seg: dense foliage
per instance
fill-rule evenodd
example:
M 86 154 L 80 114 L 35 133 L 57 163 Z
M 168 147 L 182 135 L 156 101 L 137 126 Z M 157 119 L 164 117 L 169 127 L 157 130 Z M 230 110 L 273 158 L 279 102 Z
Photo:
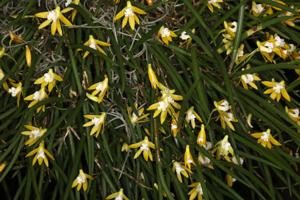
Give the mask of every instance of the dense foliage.
M 165 199 L 277 199 L 300 199 L 299 147 L 300 143 L 299 87 L 300 63 L 300 5 L 299 1 L 259 0 L 134 0 L 130 1 L 120 0 L 1 0 L 0 5 L 0 153 L 0 183 L 1 199 Z

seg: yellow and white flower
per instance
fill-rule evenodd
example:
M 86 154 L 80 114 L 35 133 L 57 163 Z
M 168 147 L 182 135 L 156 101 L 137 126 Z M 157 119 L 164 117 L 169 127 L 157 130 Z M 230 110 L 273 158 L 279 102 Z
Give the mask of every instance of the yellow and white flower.
M 124 28 L 128 22 L 129 21 L 130 28 L 133 30 L 135 29 L 135 23 L 140 24 L 140 21 L 137 15 L 137 14 L 141 15 L 145 15 L 146 13 L 145 11 L 135 6 L 132 6 L 131 2 L 129 1 L 127 1 L 127 4 L 125 8 L 124 8 L 115 16 L 114 21 L 116 21 L 124 17 L 124 18 L 122 21 L 122 28 Z
M 96 39 L 91 35 L 89 35 L 89 39 L 84 43 L 84 46 L 86 46 L 92 49 L 96 50 L 101 54 L 102 54 L 106 55 L 105 51 L 99 46 L 109 47 L 110 45 L 109 43 L 101 41 Z M 88 56 L 90 52 L 88 51 L 86 51 L 83 56 L 83 58 L 86 58 Z
M 176 173 L 177 178 L 180 183 L 182 183 L 182 178 L 181 174 L 182 175 L 187 178 L 189 177 L 189 174 L 188 173 L 192 174 L 190 173 L 192 173 L 189 169 L 184 166 L 179 162 L 175 161 L 173 161 L 173 165 L 172 170 L 173 171 Z
M 28 104 L 28 108 L 30 108 L 37 104 L 38 103 L 48 98 L 48 96 L 46 92 L 45 91 L 44 87 L 43 87 L 38 91 L 37 91 L 30 95 L 24 98 L 25 101 L 31 101 L 29 105 Z M 45 110 L 45 105 L 43 105 L 37 108 L 37 112 L 41 112 L 40 111 L 44 112 Z
M 197 139 L 197 143 L 199 146 L 203 146 L 203 148 L 206 144 L 206 138 L 205 125 L 203 124 L 201 124 L 201 130 L 199 131 Z
M 135 125 L 139 123 L 143 123 L 148 121 L 149 120 L 148 117 L 149 113 L 145 114 L 144 113 L 144 108 L 138 108 L 136 103 L 134 106 L 134 110 L 132 107 L 127 107 L 127 111 L 130 121 L 133 124 L 131 125 Z M 137 111 L 137 112 L 135 111 L 136 109 Z
M 141 141 L 137 143 L 129 145 L 129 148 L 134 149 L 139 148 L 139 150 L 135 153 L 134 158 L 134 159 L 138 158 L 141 154 L 142 153 L 145 160 L 148 161 L 148 157 L 150 161 L 153 161 L 153 157 L 151 151 L 151 149 L 155 149 L 155 147 L 154 143 L 150 142 L 147 136 L 145 136 L 144 140 Z
M 202 199 L 203 192 L 202 187 L 200 182 L 195 182 L 191 184 L 187 187 L 192 188 L 189 192 L 188 194 L 189 196 L 189 200 L 193 200 L 197 198 L 197 200 L 202 200 L 203 198 Z
M 43 23 L 39 25 L 38 29 L 41 29 L 46 27 L 51 24 L 51 34 L 54 35 L 55 35 L 56 31 L 62 36 L 63 33 L 62 32 L 61 23 L 66 25 L 67 26 L 72 26 L 72 24 L 63 14 L 69 11 L 69 9 L 63 9 L 62 11 L 58 5 L 54 10 L 44 12 L 40 12 L 35 14 L 36 17 L 46 19 Z
M 214 148 L 212 152 L 215 153 L 216 153 L 216 158 L 219 159 L 224 158 L 226 161 L 231 162 L 231 157 L 234 156 L 234 151 L 229 141 L 228 140 L 228 135 L 225 135 L 223 139 L 218 142 L 217 143 Z
M 189 145 L 186 145 L 186 148 L 184 156 L 184 164 L 187 169 L 191 170 L 191 166 L 194 165 L 195 165 L 195 163 L 191 154 Z
M 163 26 L 159 29 L 157 36 L 158 36 L 158 37 L 164 44 L 169 45 L 169 42 L 171 42 L 173 37 L 177 37 L 177 35 L 172 31 L 168 28 Z
M 57 81 L 63 81 L 63 80 L 60 76 L 53 72 L 53 69 L 49 69 L 47 73 L 46 73 L 41 77 L 37 79 L 34 83 L 35 84 L 40 84 L 42 88 L 43 87 L 49 86 L 47 87 L 49 94 L 52 91 L 55 86 Z
M 288 101 L 290 101 L 290 97 L 286 90 L 285 85 L 285 81 L 275 82 L 275 81 L 273 78 L 272 81 L 262 81 L 262 85 L 263 84 L 268 87 L 271 87 L 265 91 L 264 90 L 264 94 L 270 94 L 271 99 L 279 101 L 281 98 L 281 96 L 287 100 Z
M 25 128 L 28 130 L 26 131 L 21 132 L 21 134 L 29 137 L 29 138 L 25 143 L 25 145 L 31 146 L 37 142 L 47 131 L 47 129 L 45 128 L 41 128 L 35 127 L 31 125 L 25 125 Z
M 192 128 L 194 129 L 196 125 L 195 119 L 196 120 L 198 120 L 198 122 L 202 122 L 202 120 L 200 116 L 198 115 L 194 109 L 193 105 L 192 107 L 191 107 L 187 110 L 185 119 L 187 123 L 191 123 Z
M 253 74 L 243 74 L 242 76 L 241 74 L 240 80 L 242 84 L 243 88 L 248 89 L 249 89 L 248 85 L 257 90 L 258 89 L 255 83 L 255 81 L 260 81 L 261 79 L 257 76 L 259 75 Z M 244 70 L 243 68 L 242 70 Z
M 285 110 L 286 112 L 291 119 L 295 122 L 299 124 L 300 123 L 300 119 L 299 112 L 300 114 L 299 108 L 288 108 L 286 105 Z
M 101 103 L 106 95 L 107 95 L 109 87 L 108 82 L 108 78 L 105 74 L 105 76 L 104 80 L 96 83 L 92 85 L 88 88 L 89 91 L 93 91 L 92 92 L 91 94 L 87 93 L 86 92 L 87 97 L 93 101 L 98 102 L 96 103 Z
M 38 160 L 38 164 L 40 165 L 44 162 L 47 167 L 49 166 L 49 164 L 47 156 L 52 160 L 54 160 L 54 158 L 50 152 L 46 149 L 45 149 L 43 140 L 39 145 L 39 147 L 38 147 L 27 154 L 26 157 L 30 157 L 34 155 L 35 155 L 32 162 L 32 165 L 36 165 L 35 164 Z
M 128 198 L 124 193 L 123 189 L 122 187 L 119 191 L 112 194 L 111 194 L 104 199 L 108 200 L 112 199 L 117 200 L 129 200 Z
M 264 147 L 266 147 L 270 149 L 272 148 L 272 144 L 276 146 L 281 146 L 281 145 L 271 134 L 271 130 L 269 129 L 265 130 L 267 131 L 261 132 L 252 133 L 251 136 L 259 140 L 256 141 Z
M 13 86 L 9 88 L 8 89 L 8 93 L 13 97 L 17 98 L 17 106 L 19 107 L 20 100 L 22 93 L 22 88 L 23 90 L 22 83 L 20 82 L 16 83 L 14 80 L 10 79 L 9 83 L 11 83 L 9 84 Z
M 207 5 L 210 11 L 213 12 L 214 12 L 214 7 L 218 9 L 221 9 L 221 7 L 220 3 L 223 3 L 223 0 L 208 0 L 208 4 Z
M 77 191 L 79 191 L 82 187 L 84 191 L 86 191 L 88 187 L 88 179 L 92 180 L 92 176 L 88 175 L 90 174 L 83 173 L 85 172 L 81 169 L 80 168 L 78 176 L 76 178 L 73 182 L 72 184 L 72 188 L 75 188 L 75 186 Z
M 95 135 L 95 137 L 98 137 L 99 133 L 103 130 L 106 116 L 106 114 L 107 113 L 103 112 L 99 115 L 84 115 L 84 118 L 92 120 L 88 122 L 87 122 L 82 126 L 84 127 L 88 127 L 93 126 L 90 132 L 90 136 Z
M 155 118 L 156 117 L 160 114 L 160 121 L 162 125 L 166 119 L 168 112 L 171 116 L 174 115 L 175 111 L 173 107 L 177 108 L 175 109 L 179 109 L 182 107 L 175 101 L 179 101 L 183 100 L 183 97 L 179 95 L 175 95 L 175 90 L 169 90 L 168 88 L 164 87 L 165 88 L 161 91 L 162 95 L 158 102 L 151 105 L 147 110 L 156 110 L 154 113 L 153 117 Z

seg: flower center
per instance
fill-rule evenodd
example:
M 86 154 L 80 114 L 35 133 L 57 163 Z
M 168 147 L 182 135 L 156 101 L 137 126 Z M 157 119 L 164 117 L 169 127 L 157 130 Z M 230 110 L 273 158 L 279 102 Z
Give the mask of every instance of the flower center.
M 171 129 L 177 129 L 179 127 L 175 124 L 171 124 Z
M 269 140 L 269 136 L 271 135 L 267 132 L 263 132 L 261 137 L 261 141 L 262 139 L 263 141 L 268 142 Z
M 131 121 L 132 123 L 136 123 L 138 119 L 138 116 L 134 113 L 132 113 Z
M 41 132 L 38 130 L 32 130 L 30 136 L 30 138 L 37 138 L 41 136 Z
M 95 50 L 96 50 L 96 44 L 94 40 L 92 40 L 89 46 L 91 48 Z
M 92 120 L 92 122 L 95 126 L 99 126 L 101 122 L 101 119 L 96 117 L 95 116 Z
M 58 15 L 56 11 L 54 10 L 52 11 L 51 11 L 48 13 L 47 20 L 50 20 L 54 22 L 58 20 Z
M 247 84 L 248 84 L 254 81 L 254 76 L 251 74 L 245 74 L 247 75 L 242 75 L 242 77 L 241 77 L 243 81 Z
M 39 150 L 38 154 L 37 155 L 37 159 L 42 158 L 44 159 L 45 158 L 45 154 L 43 150 Z
M 230 108 L 229 104 L 227 100 L 223 101 L 218 107 L 218 109 L 225 112 L 229 110 Z
M 33 95 L 33 100 L 38 101 L 42 100 L 42 96 L 39 91 L 36 91 Z
M 79 175 L 76 179 L 78 184 L 81 184 L 85 182 L 85 177 L 81 175 Z
M 161 32 L 161 36 L 164 37 L 169 37 L 170 35 L 170 30 L 167 28 L 163 28 Z
M 162 111 L 166 111 L 167 107 L 168 107 L 168 103 L 164 101 L 160 101 L 159 104 L 158 109 Z
M 194 120 L 196 117 L 192 112 L 193 111 L 188 111 L 187 114 L 187 120 L 190 121 Z
M 235 33 L 237 30 L 237 22 L 232 22 L 230 28 L 229 29 L 233 32 Z
M 134 16 L 134 13 L 131 7 L 127 7 L 129 8 L 126 8 L 124 13 L 125 17 L 129 17 Z
M 50 73 L 46 73 L 45 72 L 44 77 L 45 82 L 49 83 L 53 82 L 54 78 L 54 76 Z
M 102 83 L 98 83 L 96 89 L 98 91 L 103 91 L 104 89 L 104 84 Z
M 203 192 L 202 188 L 200 184 L 198 184 L 196 188 L 196 191 L 202 195 L 203 193 Z
M 146 151 L 149 150 L 148 144 L 144 143 L 143 143 L 140 148 L 140 150 L 144 151 L 145 149 Z
M 257 4 L 254 11 L 259 14 L 261 13 L 265 10 L 263 6 L 261 5 L 263 4 Z
M 69 6 L 72 2 L 72 0 L 66 0 L 65 5 L 65 7 Z
M 280 94 L 282 89 L 284 89 L 284 86 L 282 84 L 278 83 L 276 83 L 276 84 L 273 88 L 274 92 L 278 94 Z
M 190 38 L 190 36 L 185 32 L 187 31 L 183 31 L 181 34 L 180 38 L 183 40 L 186 40 Z
M 227 153 L 228 152 L 230 147 L 231 147 L 231 144 L 228 142 L 222 143 L 222 146 L 221 146 L 225 153 L 226 152 Z
M 297 108 L 292 110 L 291 109 L 290 116 L 297 118 L 298 116 L 299 118 L 299 109 Z
M 274 47 L 273 43 L 267 42 L 266 42 L 261 50 L 264 52 L 268 53 L 272 53 Z
M 16 97 L 19 92 L 20 92 L 20 88 L 11 87 L 8 91 L 10 93 L 12 97 Z
M 278 36 L 276 34 L 275 39 L 275 45 L 279 47 L 283 47 L 285 44 L 285 43 L 284 39 L 282 39 Z

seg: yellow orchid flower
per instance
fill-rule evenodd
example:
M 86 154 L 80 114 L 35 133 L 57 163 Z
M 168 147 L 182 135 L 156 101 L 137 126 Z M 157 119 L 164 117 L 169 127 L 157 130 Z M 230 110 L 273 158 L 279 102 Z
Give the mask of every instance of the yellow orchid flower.
M 210 159 L 204 155 L 203 156 L 200 152 L 198 155 L 198 162 L 201 166 L 208 167 L 208 168 L 213 169 L 213 166 Z
M 26 63 L 28 67 L 31 67 L 31 60 L 32 58 L 31 51 L 28 45 L 26 45 L 25 48 L 25 53 Z
M 202 199 L 203 192 L 202 187 L 200 182 L 195 182 L 191 184 L 187 187 L 192 188 L 189 192 L 188 194 L 189 196 L 189 200 L 194 200 L 197 196 L 197 200 L 202 200 L 203 198 Z
M 39 165 L 40 165 L 44 162 L 47 167 L 49 166 L 47 155 L 51 160 L 54 160 L 54 158 L 50 152 L 46 149 L 45 150 L 44 143 L 43 141 L 42 141 L 39 146 L 40 147 L 38 147 L 27 154 L 25 157 L 30 157 L 34 155 L 35 155 L 32 162 L 32 166 L 33 164 L 34 166 L 37 160 Z
M 122 187 L 119 191 L 112 194 L 111 194 L 104 199 L 108 200 L 112 199 L 117 200 L 129 200 L 128 198 L 124 193 L 123 189 Z
M 25 125 L 25 128 L 29 131 L 25 131 L 21 132 L 21 134 L 29 137 L 29 138 L 25 143 L 25 145 L 31 146 L 35 143 L 46 133 L 47 129 L 44 129 L 40 127 L 40 128 L 32 126 L 33 125 Z
M 11 31 L 9 31 L 10 40 L 9 44 L 11 45 L 12 41 L 13 42 L 17 44 L 20 44 L 25 42 L 22 37 L 22 36 L 16 34 Z
M 171 127 L 171 132 L 173 137 L 176 138 L 177 134 L 178 134 L 179 130 L 178 124 L 179 112 L 177 112 L 172 116 Z
M 35 80 L 34 84 L 40 84 L 42 88 L 43 87 L 49 86 L 48 87 L 48 92 L 50 93 L 52 91 L 56 84 L 56 81 L 63 81 L 63 80 L 60 76 L 53 72 L 53 69 L 49 69 L 47 73 L 46 73 L 41 77 L 36 80 Z
M 255 83 L 255 81 L 259 81 L 261 80 L 255 73 L 253 74 L 245 74 L 241 75 L 240 80 L 242 84 L 243 88 L 247 89 L 247 90 L 249 89 L 248 85 L 257 90 L 258 89 Z M 244 70 L 243 68 L 242 70 Z
M 271 134 L 271 130 L 269 129 L 265 130 L 267 131 L 261 132 L 252 133 L 251 136 L 259 140 L 256 141 L 264 147 L 266 147 L 270 149 L 272 148 L 272 144 L 276 146 L 281 146 L 281 145 Z
M 0 81 L 4 78 L 5 74 L 2 69 L 1 67 L 0 69 Z
M 231 107 L 228 102 L 227 100 L 222 100 L 218 102 L 214 101 L 214 105 L 215 105 L 217 112 L 218 110 L 219 115 L 217 119 L 217 120 L 220 119 L 221 125 L 221 126 L 224 130 L 225 129 L 227 125 L 231 130 L 235 131 L 235 129 L 232 123 L 232 122 L 236 122 L 238 121 L 234 116 L 231 111 L 230 112 Z
M 13 86 L 9 88 L 8 87 L 8 92 L 12 97 L 16 97 L 17 99 L 17 106 L 19 107 L 20 100 L 22 93 L 22 88 L 23 90 L 22 83 L 20 82 L 16 83 L 14 80 L 10 79 L 9 83 L 11 83 L 9 84 Z
M 99 46 L 103 46 L 106 47 L 110 46 L 110 44 L 96 39 L 91 35 L 89 35 L 89 39 L 84 43 L 84 46 L 88 46 L 88 47 L 98 51 L 101 55 L 102 54 L 106 55 L 105 51 Z M 83 58 L 86 58 L 88 56 L 90 52 L 88 51 L 86 51 L 83 56 Z
M 214 7 L 218 9 L 221 9 L 220 3 L 223 3 L 223 0 L 208 0 L 208 2 L 207 6 L 211 12 L 214 12 Z
M 95 135 L 95 137 L 98 137 L 99 133 L 100 133 L 104 126 L 106 115 L 106 114 L 107 113 L 103 112 L 99 115 L 84 115 L 84 118 L 92 120 L 88 122 L 87 122 L 82 126 L 84 127 L 88 127 L 93 126 L 92 130 L 91 128 L 90 136 Z
M 195 112 L 197 111 L 194 111 L 194 107 L 193 106 L 191 107 L 187 110 L 185 119 L 187 123 L 191 123 L 193 129 L 194 129 L 196 125 L 195 120 L 196 119 L 200 122 L 202 122 L 202 120 L 200 116 Z
M 141 153 L 143 153 L 143 157 L 147 162 L 149 157 L 150 161 L 153 161 L 153 157 L 151 151 L 151 149 L 155 149 L 155 147 L 154 143 L 153 143 L 149 141 L 147 136 L 145 136 L 144 140 L 141 141 L 137 143 L 129 145 L 129 148 L 139 148 L 139 149 L 134 156 L 134 160 L 135 159 L 139 157 Z
M 2 162 L 1 164 L 0 162 L 0 173 L 4 170 L 6 166 L 6 162 Z
M 90 174 L 83 173 L 85 172 L 81 169 L 80 168 L 78 176 L 76 178 L 72 183 L 72 188 L 75 188 L 75 186 L 77 191 L 79 191 L 82 187 L 84 191 L 86 191 L 88 187 L 88 179 L 92 180 L 92 176 L 88 175 Z
M 287 101 L 290 101 L 290 97 L 285 88 L 285 82 L 283 80 L 279 82 L 275 82 L 275 81 L 273 78 L 272 81 L 262 81 L 262 85 L 263 84 L 268 87 L 271 87 L 265 91 L 264 90 L 264 94 L 270 94 L 271 99 L 279 101 L 281 98 L 282 95 Z
M 72 24 L 63 14 L 69 11 L 68 9 L 63 9 L 62 11 L 58 5 L 54 10 L 44 12 L 40 12 L 35 14 L 36 17 L 46 19 L 43 23 L 39 25 L 38 29 L 41 29 L 46 27 L 51 24 L 51 34 L 54 35 L 55 35 L 56 31 L 58 32 L 61 37 L 63 33 L 62 32 L 61 23 L 66 25 L 67 26 L 72 26 Z
M 108 84 L 108 78 L 105 74 L 105 77 L 103 81 L 95 83 L 96 84 L 91 85 L 88 89 L 90 91 L 94 91 L 91 94 L 87 93 L 86 92 L 87 97 L 93 101 L 98 102 L 96 103 L 100 103 L 104 100 L 103 99 L 108 92 L 109 87 Z
M 206 138 L 205 125 L 203 124 L 201 124 L 201 129 L 198 134 L 197 140 L 197 144 L 200 146 L 205 146 L 206 144 Z
M 274 51 L 275 45 L 273 40 L 269 40 L 264 42 L 257 41 L 256 43 L 261 54 L 265 60 L 273 63 L 275 62 L 274 59 L 274 54 L 275 56 Z
M 30 95 L 24 98 L 25 101 L 31 101 L 29 105 L 28 104 L 28 108 L 31 108 L 32 107 L 39 102 L 40 102 L 45 99 L 48 98 L 47 92 L 46 94 L 44 87 L 43 89 L 43 87 L 38 91 L 37 91 Z M 37 112 L 43 111 L 44 113 L 45 109 L 45 105 L 43 105 L 37 108 Z
M 286 112 L 291 119 L 298 124 L 300 123 L 300 118 L 299 114 L 300 112 L 298 108 L 288 108 L 286 105 L 285 110 Z
M 71 16 L 71 21 L 73 22 L 77 14 L 77 10 L 73 8 L 68 7 L 70 4 L 78 5 L 80 2 L 80 0 L 67 0 L 65 4 L 66 5 L 64 6 L 69 8 L 66 8 L 64 9 L 66 13 L 67 12 L 72 11 Z
M 158 81 L 158 80 L 156 75 L 153 69 L 152 70 L 152 65 L 150 64 L 148 64 L 148 75 L 151 85 L 152 88 L 156 89 L 157 87 L 162 88 L 161 86 L 163 85 Z
M 122 21 L 122 28 L 124 28 L 128 22 L 129 21 L 130 28 L 133 30 L 135 29 L 135 23 L 140 24 L 140 21 L 136 13 L 141 15 L 145 15 L 146 13 L 145 11 L 137 7 L 133 6 L 132 5 L 130 1 L 127 1 L 127 4 L 125 8 L 124 8 L 115 16 L 114 21 L 116 21 L 124 17 L 124 18 Z
M 223 35 L 223 37 L 227 39 L 232 41 L 233 40 L 234 40 L 236 34 L 237 28 L 237 23 L 236 21 L 228 22 L 224 21 L 224 29 L 221 31 L 226 32 Z
M 230 175 L 228 174 L 227 173 L 225 177 L 227 185 L 230 187 L 232 187 L 234 182 L 237 180 Z
M 157 36 L 158 36 L 158 37 L 164 44 L 169 45 L 169 42 L 171 42 L 173 37 L 177 37 L 177 35 L 172 31 L 168 28 L 163 26 L 159 29 Z
M 149 120 L 148 118 L 149 112 L 148 114 L 144 114 L 144 108 L 139 108 L 138 109 L 137 104 L 134 105 L 135 110 L 137 110 L 137 112 L 134 111 L 132 107 L 127 107 L 127 111 L 130 121 L 133 124 L 131 125 L 135 125 L 139 123 L 143 123 L 148 121 Z
M 263 4 L 256 4 L 256 2 L 252 1 L 252 4 L 251 11 L 250 11 L 252 14 L 253 15 L 256 17 L 260 16 L 266 9 L 265 8 Z
M 156 117 L 160 114 L 160 121 L 162 125 L 166 119 L 168 112 L 171 116 L 174 115 L 175 111 L 173 107 L 177 108 L 175 109 L 179 109 L 182 107 L 175 101 L 179 101 L 183 100 L 183 97 L 179 95 L 175 95 L 175 90 L 171 90 L 166 87 L 162 86 L 164 87 L 161 91 L 162 95 L 159 100 L 159 102 L 155 103 L 150 106 L 149 106 L 147 110 L 156 110 L 154 113 L 153 117 L 155 118 Z
M 173 160 L 173 164 L 172 171 L 174 171 L 176 174 L 177 178 L 180 183 L 182 183 L 182 178 L 181 174 L 182 175 L 187 178 L 189 177 L 189 174 L 188 173 L 192 174 L 190 173 L 192 173 L 191 170 L 182 165 L 180 162 L 174 161 Z
M 192 164 L 195 165 L 195 163 L 191 154 L 189 145 L 187 145 L 186 148 L 184 155 L 184 164 L 187 169 L 191 170 L 191 166 Z
M 228 143 L 228 135 L 225 135 L 223 139 L 218 142 L 217 143 L 214 148 L 212 152 L 212 153 L 216 153 L 216 158 L 219 159 L 224 158 L 226 161 L 231 162 L 230 154 L 232 156 L 234 156 L 234 151 L 230 143 L 229 141 Z

